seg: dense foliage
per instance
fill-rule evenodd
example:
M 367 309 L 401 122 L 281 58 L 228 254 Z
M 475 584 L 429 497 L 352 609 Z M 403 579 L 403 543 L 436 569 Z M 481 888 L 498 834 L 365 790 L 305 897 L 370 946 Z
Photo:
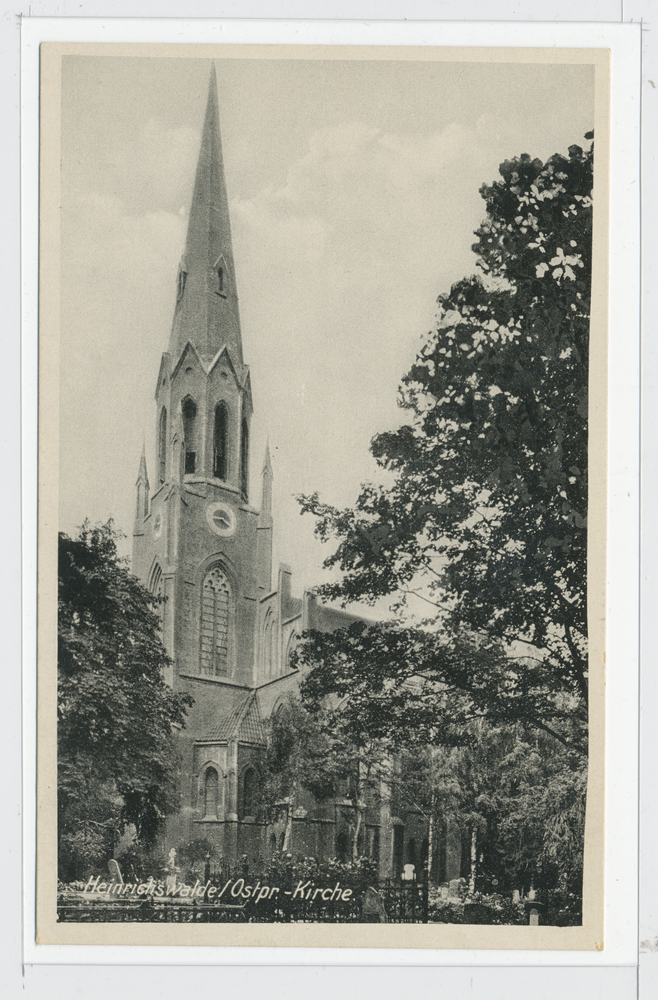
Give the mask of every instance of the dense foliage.
M 175 694 L 165 683 L 162 675 L 169 661 L 161 640 L 157 600 L 131 575 L 117 553 L 117 534 L 111 522 L 94 527 L 84 523 L 77 538 L 59 535 L 58 634 L 58 816 L 60 869 L 69 874 L 95 864 L 112 850 L 114 836 L 129 824 L 134 825 L 138 840 L 152 840 L 165 813 L 175 806 L 178 762 L 173 730 L 183 725 L 190 696 Z
M 501 180 L 481 188 L 487 211 L 474 248 L 482 274 L 464 279 L 439 298 L 438 322 L 403 381 L 399 403 L 411 414 L 411 423 L 373 439 L 372 451 L 381 466 L 393 473 L 392 485 L 364 485 L 353 509 L 339 510 L 312 496 L 301 499 L 302 509 L 316 515 L 318 537 L 339 541 L 325 565 L 341 569 L 341 580 L 322 589 L 328 597 L 372 601 L 391 594 L 403 603 L 414 593 L 427 609 L 424 639 L 409 633 L 392 637 L 389 628 L 373 627 L 371 637 L 357 636 L 348 653 L 361 643 L 398 647 L 397 663 L 418 661 L 419 671 L 479 702 L 478 677 L 487 678 L 489 710 L 559 730 L 550 720 L 561 717 L 568 696 L 572 744 L 585 753 L 587 710 L 587 419 L 593 151 L 571 146 L 568 157 L 555 155 L 545 163 L 525 155 L 501 165 Z M 335 661 L 331 637 L 312 636 L 316 662 Z M 395 670 L 383 688 L 399 693 Z M 355 659 L 359 679 L 370 656 Z M 504 667 L 502 653 L 516 658 Z
M 312 701 L 302 684 L 302 692 L 307 695 L 303 703 L 291 697 L 272 718 L 267 758 L 267 793 L 271 813 L 285 803 L 287 819 L 283 849 L 287 852 L 296 849 L 292 837 L 294 811 L 303 788 L 320 801 L 333 796 L 347 804 L 351 812 L 350 831 L 352 861 L 356 861 L 365 838 L 364 822 L 366 803 L 376 798 L 380 766 L 387 754 L 387 746 L 370 733 L 350 710 L 351 699 Z

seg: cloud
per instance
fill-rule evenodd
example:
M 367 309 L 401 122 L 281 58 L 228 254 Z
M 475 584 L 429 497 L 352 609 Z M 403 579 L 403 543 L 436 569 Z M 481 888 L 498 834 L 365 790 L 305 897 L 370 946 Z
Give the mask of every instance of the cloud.
M 95 194 L 117 199 L 126 213 L 138 216 L 150 212 L 177 212 L 182 205 L 189 206 L 199 147 L 199 137 L 195 130 L 186 127 L 165 129 L 155 119 L 150 119 L 130 139 L 107 146 L 101 137 L 86 143 L 64 144 L 62 178 L 64 199 L 84 194 Z M 78 152 L 66 155 L 69 148 Z
M 470 231 L 479 220 L 480 210 L 476 184 L 469 217 L 467 190 L 473 168 L 468 166 L 475 150 L 475 132 L 453 123 L 438 133 L 423 137 L 388 134 L 366 124 L 354 122 L 316 131 L 310 139 L 306 154 L 289 168 L 285 184 L 279 188 L 269 187 L 234 207 L 242 225 L 250 231 L 244 246 L 265 245 L 272 252 L 306 269 L 309 263 L 321 265 L 346 285 L 391 283 L 391 270 L 397 270 L 399 282 L 430 269 L 436 276 L 441 250 L 458 229 L 463 233 L 466 220 L 466 241 L 462 240 L 464 263 L 469 253 Z M 460 173 L 468 175 L 463 179 L 464 201 L 453 196 Z

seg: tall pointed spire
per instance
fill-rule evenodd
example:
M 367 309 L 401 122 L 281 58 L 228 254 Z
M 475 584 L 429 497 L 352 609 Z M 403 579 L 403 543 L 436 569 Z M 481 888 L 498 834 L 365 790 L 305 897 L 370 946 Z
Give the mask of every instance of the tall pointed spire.
M 227 346 L 235 364 L 243 364 L 238 304 L 227 195 L 220 134 L 216 71 L 213 63 L 211 68 L 208 97 L 188 226 L 185 250 L 179 269 L 176 306 L 169 349 L 174 365 L 189 340 L 204 360 L 210 361 L 223 346 Z

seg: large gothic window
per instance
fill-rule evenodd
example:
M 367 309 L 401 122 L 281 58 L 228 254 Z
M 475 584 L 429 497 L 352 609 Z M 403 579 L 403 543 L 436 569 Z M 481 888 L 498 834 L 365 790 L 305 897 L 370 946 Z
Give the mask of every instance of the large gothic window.
M 248 474 L 249 452 L 249 430 L 246 418 L 242 420 L 240 464 L 241 492 L 246 500 L 248 496 Z
M 197 407 L 193 400 L 188 396 L 183 402 L 182 407 L 185 447 L 185 459 L 184 470 L 185 474 L 194 474 L 196 471 L 196 456 L 197 452 L 196 437 L 197 428 L 196 423 Z
M 216 566 L 207 573 L 203 583 L 202 594 L 201 627 L 200 670 L 203 675 L 216 676 L 227 676 L 229 672 L 229 636 L 230 590 L 228 581 L 220 567 Z
M 213 447 L 213 476 L 226 481 L 228 472 L 228 411 L 225 403 L 221 402 L 215 407 L 214 422 Z
M 160 484 L 164 484 L 166 477 L 167 430 L 167 414 L 166 409 L 163 406 L 160 417 L 158 451 L 159 467 L 159 480 Z

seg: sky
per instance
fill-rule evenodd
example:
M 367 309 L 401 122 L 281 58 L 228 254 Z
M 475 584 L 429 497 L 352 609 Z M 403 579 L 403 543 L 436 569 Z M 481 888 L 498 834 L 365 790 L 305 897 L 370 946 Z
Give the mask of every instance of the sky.
M 250 367 L 254 400 L 250 495 L 258 507 L 264 446 L 269 437 L 274 472 L 275 560 L 291 564 L 295 594 L 330 578 L 321 563 L 331 550 L 314 538 L 312 518 L 300 515 L 295 496 L 317 491 L 326 502 L 347 506 L 355 501 L 361 483 L 384 478 L 368 451 L 371 437 L 406 420 L 396 401 L 399 383 L 435 319 L 437 295 L 476 269 L 472 235 L 484 216 L 480 187 L 497 179 L 499 163 L 524 152 L 543 160 L 578 143 L 594 123 L 594 71 L 589 65 L 267 58 L 216 60 L 222 137 L 245 360 Z M 128 537 L 123 552 L 130 553 L 135 483 L 143 441 L 150 475 L 154 480 L 155 382 L 172 323 L 178 264 L 183 250 L 210 75 L 209 58 L 66 56 L 62 70 L 61 175 L 60 529 L 72 534 L 86 517 L 94 523 L 111 517 Z

